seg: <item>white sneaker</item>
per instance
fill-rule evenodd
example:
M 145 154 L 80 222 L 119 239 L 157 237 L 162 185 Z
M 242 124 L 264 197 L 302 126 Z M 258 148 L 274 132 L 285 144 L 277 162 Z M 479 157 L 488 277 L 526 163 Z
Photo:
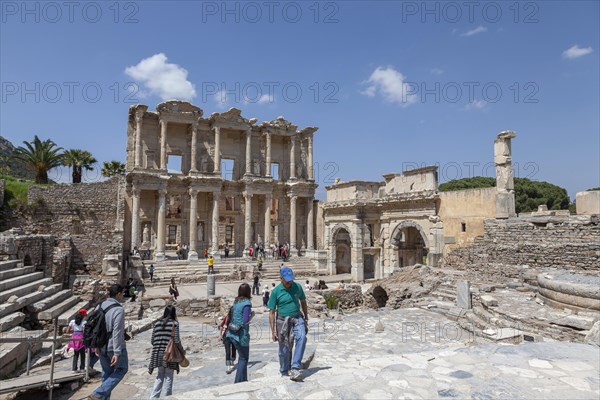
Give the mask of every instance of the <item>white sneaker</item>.
M 228 365 L 226 372 L 227 374 L 231 374 L 235 369 L 235 366 L 233 365 L 229 366 Z

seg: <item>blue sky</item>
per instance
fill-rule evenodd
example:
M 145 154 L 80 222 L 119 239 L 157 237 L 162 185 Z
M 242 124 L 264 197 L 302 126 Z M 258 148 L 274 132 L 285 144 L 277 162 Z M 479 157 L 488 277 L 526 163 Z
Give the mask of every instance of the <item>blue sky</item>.
M 118 2 L 23 2 L 3 1 L 0 37 L 0 79 L 2 83 L 0 134 L 18 146 L 36 135 L 53 140 L 61 147 L 89 149 L 99 161 L 125 160 L 127 108 L 136 101 L 154 107 L 164 99 L 178 98 L 190 100 L 204 110 L 205 116 L 234 107 L 242 109 L 244 117 L 270 121 L 280 115 L 300 126 L 318 126 L 313 153 L 320 199 L 335 177 L 345 180 L 382 180 L 382 175 L 432 163 L 440 165 L 440 181 L 493 173 L 493 140 L 498 132 L 509 129 L 519 134 L 512 144 L 516 176 L 548 181 L 566 188 L 573 200 L 576 192 L 600 185 L 600 1 L 485 2 L 413 2 L 409 1 L 271 2 L 132 1 Z M 64 172 L 58 180 L 70 180 Z M 92 172 L 86 181 L 98 179 Z

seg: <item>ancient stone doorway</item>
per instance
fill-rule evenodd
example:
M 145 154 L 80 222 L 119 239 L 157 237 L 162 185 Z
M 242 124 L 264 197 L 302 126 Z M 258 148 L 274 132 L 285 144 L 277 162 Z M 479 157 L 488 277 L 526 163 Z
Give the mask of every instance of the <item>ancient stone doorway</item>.
M 389 298 L 389 297 L 386 291 L 380 286 L 376 286 L 373 291 L 372 294 L 379 308 L 385 307 Z
M 397 266 L 401 268 L 418 264 L 426 264 L 426 258 L 428 251 L 428 247 L 424 233 L 419 225 L 411 221 L 406 221 L 397 226 L 392 237 L 392 244 L 397 250 Z
M 335 237 L 336 270 L 336 274 L 343 274 L 350 273 L 352 268 L 351 261 L 351 245 L 350 236 L 348 232 L 344 229 L 340 229 L 337 233 Z
M 364 279 L 371 279 L 375 278 L 375 260 L 373 255 L 371 254 L 364 254 L 363 256 L 364 270 Z

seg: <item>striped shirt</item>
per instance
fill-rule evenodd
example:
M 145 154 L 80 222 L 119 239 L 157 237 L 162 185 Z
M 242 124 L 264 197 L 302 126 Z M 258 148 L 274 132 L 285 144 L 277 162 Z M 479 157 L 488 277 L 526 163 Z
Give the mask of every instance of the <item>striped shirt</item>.
M 154 368 L 163 367 L 175 370 L 179 373 L 179 363 L 175 362 L 166 362 L 164 359 L 164 353 L 171 337 L 171 333 L 174 322 L 175 326 L 174 331 L 174 339 L 176 343 L 181 343 L 179 332 L 179 323 L 170 319 L 161 319 L 155 323 L 152 335 L 151 343 L 153 347 L 149 367 L 148 366 L 150 374 L 152 373 Z

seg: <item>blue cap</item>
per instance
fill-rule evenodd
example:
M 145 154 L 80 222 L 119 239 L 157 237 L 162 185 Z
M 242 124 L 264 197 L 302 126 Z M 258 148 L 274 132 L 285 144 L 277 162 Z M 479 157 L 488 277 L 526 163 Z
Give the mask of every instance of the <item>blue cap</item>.
M 295 279 L 294 276 L 292 269 L 288 267 L 283 267 L 285 268 L 281 268 L 280 273 L 281 277 L 286 281 L 292 281 Z

